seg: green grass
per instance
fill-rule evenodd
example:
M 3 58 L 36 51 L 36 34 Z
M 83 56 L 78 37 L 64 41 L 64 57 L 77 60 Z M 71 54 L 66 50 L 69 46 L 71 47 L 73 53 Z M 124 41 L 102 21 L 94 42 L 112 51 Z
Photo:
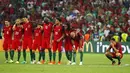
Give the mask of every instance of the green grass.
M 117 64 L 113 66 L 112 66 L 110 61 L 103 55 L 105 54 L 93 54 L 95 53 L 89 54 L 91 53 L 87 54 L 85 52 L 84 57 L 83 65 L 81 66 L 78 65 L 79 63 L 79 53 L 77 56 L 77 65 L 72 65 L 74 66 L 70 65 L 66 65 L 67 61 L 65 56 L 63 52 L 62 61 L 62 65 L 50 65 L 46 64 L 42 65 L 33 64 L 35 65 L 30 64 L 29 59 L 30 61 L 29 54 L 28 52 L 27 57 L 28 63 L 26 64 L 5 64 L 4 61 L 5 61 L 4 57 L 4 53 L 2 52 L 0 52 L 0 73 L 129 73 L 130 71 L 130 56 L 129 54 L 125 54 L 122 60 L 122 63 L 119 67 Z M 48 55 L 46 55 L 46 60 L 48 59 Z M 21 62 L 23 58 L 22 57 L 21 55 Z M 15 59 L 13 60 L 16 60 L 16 56 L 15 54 Z M 126 64 L 129 64 L 127 67 Z M 37 56 L 38 58 L 38 53 Z

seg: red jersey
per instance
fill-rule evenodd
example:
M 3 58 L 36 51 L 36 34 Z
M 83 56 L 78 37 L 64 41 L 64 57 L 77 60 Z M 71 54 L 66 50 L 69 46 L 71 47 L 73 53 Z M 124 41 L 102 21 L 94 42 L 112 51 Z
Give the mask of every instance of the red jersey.
M 82 34 L 80 33 L 78 33 L 74 39 L 75 41 L 79 42 L 80 40 L 81 38 L 82 40 Z
M 32 36 L 32 25 L 29 21 L 28 23 L 24 23 L 23 25 L 24 31 L 24 37 L 28 37 Z
M 42 36 L 42 32 L 41 28 L 36 28 L 34 31 L 34 39 L 37 40 L 41 40 Z
M 65 41 L 67 42 L 71 41 L 70 32 L 71 31 L 66 30 L 65 33 Z
M 22 37 L 22 28 L 17 26 L 16 26 L 14 30 L 14 39 L 21 39 Z
M 51 36 L 52 29 L 52 25 L 53 27 L 52 23 L 48 23 L 50 24 L 44 24 L 43 26 L 44 36 L 42 37 L 47 38 Z
M 81 39 L 82 39 L 82 35 L 81 30 L 76 34 L 76 30 L 72 30 L 71 32 L 73 32 L 77 35 L 74 36 L 76 37 L 71 39 L 75 39 L 73 40 L 78 41 Z
M 116 43 L 116 45 L 114 47 L 118 50 L 120 51 L 118 52 L 122 54 L 122 48 L 120 43 Z M 112 48 L 111 45 L 110 48 Z
M 53 29 L 54 31 L 54 41 L 56 41 L 60 38 L 61 38 L 63 34 L 63 30 L 62 26 L 57 25 L 53 27 L 55 28 Z
M 12 38 L 12 26 L 11 25 L 9 26 L 4 26 L 3 30 L 4 34 L 4 37 L 5 39 Z

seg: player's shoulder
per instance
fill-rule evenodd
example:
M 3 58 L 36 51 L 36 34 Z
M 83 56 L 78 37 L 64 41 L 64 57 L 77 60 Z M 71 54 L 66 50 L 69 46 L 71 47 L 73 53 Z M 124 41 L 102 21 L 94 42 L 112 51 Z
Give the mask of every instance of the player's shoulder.
M 49 22 L 49 26 L 52 27 L 53 27 L 53 23 L 51 22 Z
M 32 22 L 28 22 L 27 24 L 32 25 Z
M 53 25 L 53 23 L 51 22 L 48 23 L 51 25 Z

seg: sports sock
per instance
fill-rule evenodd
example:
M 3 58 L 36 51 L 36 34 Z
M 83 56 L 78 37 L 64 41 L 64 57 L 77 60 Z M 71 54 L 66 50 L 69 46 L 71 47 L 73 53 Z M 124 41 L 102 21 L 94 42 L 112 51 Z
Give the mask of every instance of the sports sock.
M 42 60 L 46 61 L 45 60 L 45 50 L 43 48 L 42 53 Z
M 21 52 L 22 51 L 18 51 L 18 57 L 17 61 L 19 61 L 20 60 Z
M 110 55 L 106 55 L 106 56 L 109 60 L 113 61 L 112 57 Z
M 59 63 L 61 61 L 62 53 L 63 52 L 59 52 Z
M 5 51 L 5 59 L 8 60 L 8 53 L 9 52 Z
M 34 61 L 35 59 L 35 52 L 32 52 L 32 57 Z
M 119 60 L 117 61 L 120 62 L 120 56 L 115 57 Z
M 38 61 L 40 61 L 41 60 L 42 52 L 41 50 L 39 53 L 39 57 Z
M 36 60 L 36 56 L 34 51 L 33 56 L 33 60 Z
M 49 59 L 51 63 L 52 58 L 52 54 L 51 49 L 47 50 L 49 51 Z
M 73 62 L 75 62 L 76 56 L 76 52 L 73 52 Z
M 23 50 L 23 56 L 25 62 L 26 60 L 26 50 Z
M 80 62 L 84 61 L 83 60 L 83 52 L 81 50 L 80 55 Z
M 11 55 L 11 60 L 13 60 L 14 56 L 14 50 L 11 50 L 12 55 L 11 53 L 12 57 Z
M 9 53 L 11 60 L 12 58 L 12 51 L 10 49 Z
M 54 53 L 53 51 L 53 61 L 55 61 L 56 55 L 55 51 Z
M 69 61 L 73 60 L 72 59 L 72 51 L 70 51 L 69 53 L 70 57 L 69 55 Z
M 70 60 L 69 53 L 68 51 L 64 52 L 66 53 L 66 56 L 68 60 Z
M 32 49 L 30 49 L 30 56 L 32 62 L 33 60 L 33 58 Z

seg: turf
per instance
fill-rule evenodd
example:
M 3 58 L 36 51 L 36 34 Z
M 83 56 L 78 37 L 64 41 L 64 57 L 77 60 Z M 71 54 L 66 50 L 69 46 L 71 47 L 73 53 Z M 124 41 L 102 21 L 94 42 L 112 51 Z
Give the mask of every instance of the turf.
M 112 66 L 110 61 L 103 55 L 105 54 L 97 54 L 91 53 L 93 54 L 87 53 L 84 54 L 84 58 L 83 65 L 81 66 L 77 65 L 79 64 L 79 54 L 77 54 L 77 64 L 72 66 L 73 65 L 67 65 L 66 66 L 67 60 L 65 56 L 63 52 L 62 60 L 62 64 L 60 65 L 50 65 L 46 64 L 42 65 L 33 64 L 33 65 L 28 61 L 30 61 L 29 52 L 27 55 L 27 59 L 28 63 L 26 64 L 18 64 L 12 63 L 14 64 L 4 63 L 5 59 L 4 58 L 4 53 L 2 52 L 0 52 L 0 73 L 129 73 L 130 71 L 130 56 L 129 54 L 125 54 L 122 60 L 122 63 L 119 67 L 117 64 L 113 66 Z M 46 62 L 48 58 L 48 55 L 46 55 Z M 16 56 L 15 54 L 15 59 L 13 60 L 16 60 Z M 22 61 L 22 55 L 20 61 Z M 38 58 L 38 53 L 37 56 Z

